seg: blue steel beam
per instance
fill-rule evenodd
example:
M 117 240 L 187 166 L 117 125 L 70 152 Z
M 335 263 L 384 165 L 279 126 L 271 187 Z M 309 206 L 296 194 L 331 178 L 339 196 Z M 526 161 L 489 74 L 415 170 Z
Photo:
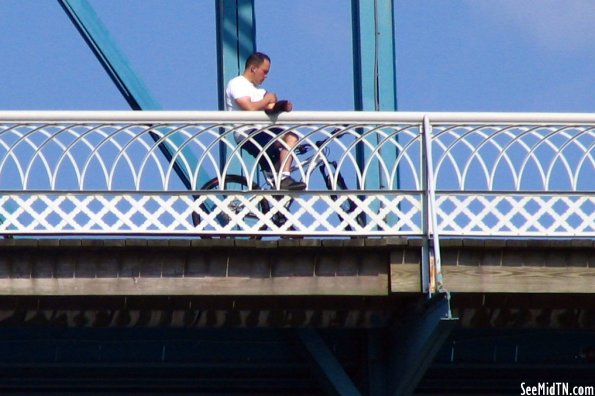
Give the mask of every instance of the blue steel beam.
M 394 41 L 394 11 L 393 0 L 352 0 L 353 53 L 354 57 L 354 86 L 355 110 L 362 111 L 397 111 L 395 50 Z
M 137 76 L 124 55 L 111 37 L 108 31 L 94 11 L 91 5 L 85 0 L 57 0 L 118 89 L 133 110 L 161 110 L 161 106 L 152 95 L 141 79 Z M 175 137 L 168 137 L 166 141 L 160 139 L 164 138 L 155 133 L 151 133 L 152 138 L 157 142 L 161 141 L 159 147 L 169 163 L 173 161 L 172 166 L 186 188 L 193 189 L 198 187 L 192 185 L 191 172 L 184 163 L 185 161 L 191 169 L 198 161 L 191 151 L 187 149 L 179 151 L 175 147 L 181 147 L 182 141 L 177 142 Z M 196 184 L 202 185 L 209 179 L 207 175 L 200 174 Z
M 85 0 L 58 0 L 59 3 L 112 80 L 129 105 L 134 110 L 160 110 L 161 106 L 151 95 L 139 77 L 135 74 L 126 58 L 118 48 L 105 27 L 94 11 L 91 5 Z
M 311 328 L 300 328 L 296 330 L 297 337 L 307 354 L 316 374 L 320 377 L 328 394 L 332 395 L 349 396 L 360 396 L 361 393 L 347 374 L 341 364 L 317 331 Z
M 354 87 L 354 106 L 356 111 L 397 111 L 396 83 L 396 71 L 394 37 L 394 7 L 393 0 L 352 0 L 352 31 Z M 396 185 L 387 186 L 384 169 L 380 168 L 380 162 L 372 157 L 372 149 L 380 145 L 380 141 L 367 140 L 358 145 L 356 155 L 357 161 L 360 169 L 370 168 L 371 177 L 366 178 L 367 182 L 364 188 L 375 189 L 399 189 L 398 178 Z M 382 163 L 387 165 L 390 172 L 398 155 L 397 150 L 389 150 L 385 149 L 374 155 L 382 157 Z M 385 221 L 395 224 L 398 220 L 393 216 Z M 365 166 L 369 163 L 376 166 Z M 377 206 L 376 211 L 381 210 Z
M 242 73 L 247 59 L 256 49 L 254 5 L 253 0 L 217 0 L 216 5 L 217 33 L 218 86 L 219 110 L 225 110 L 225 97 L 224 93 L 227 82 Z
M 419 311 L 411 313 L 408 317 L 402 318 L 403 322 L 398 328 L 392 329 L 391 337 L 393 342 L 388 366 L 390 394 L 395 396 L 408 395 L 412 394 L 442 345 L 459 322 L 450 316 L 449 301 L 446 294 L 437 294 L 430 300 L 426 301 Z
M 384 328 L 371 328 L 366 331 L 367 359 L 367 396 L 386 396 L 388 392 L 388 374 L 386 354 L 386 332 Z
M 225 90 L 227 82 L 242 73 L 247 59 L 256 49 L 255 23 L 254 0 L 216 0 L 217 57 L 218 67 L 218 96 L 219 110 L 225 110 Z M 220 143 L 220 162 L 222 168 L 228 161 L 228 148 L 235 145 L 232 136 L 228 136 L 228 144 Z M 230 170 L 236 173 L 242 173 L 240 164 L 234 164 Z M 253 164 L 251 156 L 244 156 L 243 160 L 250 168 Z

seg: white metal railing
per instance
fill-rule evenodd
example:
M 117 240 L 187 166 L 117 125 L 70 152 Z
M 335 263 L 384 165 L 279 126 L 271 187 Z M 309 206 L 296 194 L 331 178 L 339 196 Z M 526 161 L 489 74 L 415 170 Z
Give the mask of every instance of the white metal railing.
M 367 112 L 291 112 L 275 118 L 256 112 L 31 112 L 0 112 L 0 233 L 7 235 L 156 235 L 360 236 L 431 235 L 484 237 L 595 237 L 595 114 L 437 113 Z M 235 130 L 266 130 L 271 124 L 295 133 L 312 149 L 304 155 L 294 155 L 295 176 L 308 184 L 307 191 L 277 191 L 280 175 L 274 173 L 270 184 L 262 176 L 259 164 L 236 145 L 232 137 Z

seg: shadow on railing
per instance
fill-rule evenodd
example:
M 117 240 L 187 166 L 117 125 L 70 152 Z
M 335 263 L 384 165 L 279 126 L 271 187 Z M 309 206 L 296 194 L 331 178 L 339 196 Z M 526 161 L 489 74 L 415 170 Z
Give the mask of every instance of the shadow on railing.
M 477 237 L 595 237 L 595 115 L 557 114 L 458 114 L 442 113 L 294 112 L 272 119 L 262 113 L 227 112 L 0 112 L 0 233 L 7 235 L 178 235 L 211 237 L 216 236 L 420 236 L 428 234 Z M 293 177 L 307 183 L 306 191 L 279 191 L 281 174 L 275 170 L 263 176 L 262 163 L 273 163 L 264 153 L 258 159 L 247 154 L 233 139 L 234 132 L 258 133 L 273 125 L 298 134 L 301 145 L 293 151 Z M 165 145 L 172 154 L 171 162 L 160 151 Z

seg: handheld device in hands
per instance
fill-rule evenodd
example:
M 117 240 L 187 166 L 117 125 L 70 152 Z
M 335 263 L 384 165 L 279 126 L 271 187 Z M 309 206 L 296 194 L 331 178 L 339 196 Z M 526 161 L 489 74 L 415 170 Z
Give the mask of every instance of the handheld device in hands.
M 291 102 L 287 100 L 279 100 L 274 104 L 272 108 L 265 110 L 266 114 L 271 114 L 283 112 L 289 112 L 291 111 L 293 106 Z

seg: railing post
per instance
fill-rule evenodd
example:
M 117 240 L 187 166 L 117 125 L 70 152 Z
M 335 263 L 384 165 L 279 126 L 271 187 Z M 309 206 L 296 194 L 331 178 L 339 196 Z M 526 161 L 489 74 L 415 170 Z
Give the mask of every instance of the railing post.
M 432 141 L 433 137 L 432 128 L 428 115 L 425 115 L 423 120 L 422 135 L 423 151 L 422 155 L 423 159 L 422 167 L 424 168 L 423 176 L 424 182 L 424 230 L 422 260 L 422 281 L 426 277 L 428 282 L 424 284 L 424 292 L 426 284 L 429 299 L 435 293 L 444 293 L 446 301 L 447 313 L 443 319 L 453 319 L 450 306 L 450 292 L 444 287 L 441 266 L 440 241 L 438 227 L 435 194 L 434 166 L 432 154 Z
M 427 275 L 427 291 L 430 296 L 437 291 L 443 291 L 439 234 L 437 219 L 437 215 L 435 197 L 435 185 L 432 152 L 432 127 L 429 118 L 426 114 L 423 119 L 422 138 L 423 151 L 422 155 L 423 183 L 424 194 L 423 203 L 423 228 L 424 232 L 423 243 L 423 251 L 422 258 L 423 268 L 422 281 Z
M 424 116 L 423 122 L 420 126 L 421 140 L 422 145 L 421 150 L 421 167 L 422 207 L 422 237 L 421 272 L 422 291 L 425 293 L 432 293 L 431 285 L 430 268 L 431 255 L 430 246 L 430 217 L 429 213 L 430 209 L 429 198 L 429 182 L 428 171 L 429 163 L 428 158 L 429 134 L 428 130 L 430 127 L 428 116 Z

